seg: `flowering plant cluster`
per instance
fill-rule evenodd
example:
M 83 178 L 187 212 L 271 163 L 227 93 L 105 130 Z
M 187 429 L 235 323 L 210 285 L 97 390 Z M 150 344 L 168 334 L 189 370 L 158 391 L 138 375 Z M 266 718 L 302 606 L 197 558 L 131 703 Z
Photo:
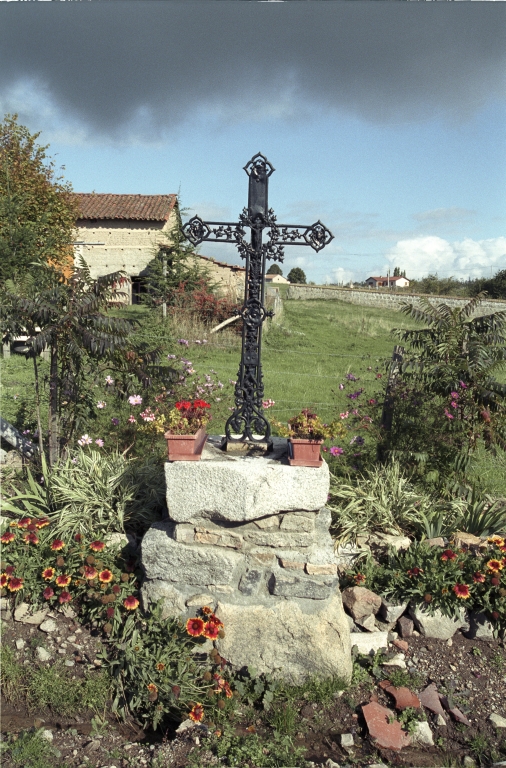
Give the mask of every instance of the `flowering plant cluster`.
M 312 440 L 319 441 L 340 436 L 344 436 L 345 430 L 341 422 L 336 420 L 329 424 L 323 423 L 320 417 L 309 409 L 304 409 L 300 413 L 288 420 L 287 426 L 273 419 L 272 423 L 276 428 L 279 434 L 283 437 Z
M 463 604 L 472 611 L 484 612 L 498 626 L 506 624 L 506 539 L 499 536 L 494 536 L 483 542 L 483 546 L 473 548 L 449 546 L 445 549 L 424 543 L 414 544 L 405 552 L 397 553 L 391 552 L 386 563 L 378 563 L 371 558 L 347 574 L 344 580 L 345 586 L 356 585 L 364 586 L 389 599 L 410 600 L 425 604 L 429 613 L 439 607 L 445 615 L 455 615 Z
M 201 428 L 206 426 L 211 419 L 210 409 L 211 405 L 204 400 L 200 399 L 190 401 L 187 400 L 176 402 L 174 408 L 169 411 L 165 423 L 166 428 L 171 434 L 178 435 L 190 435 L 194 434 Z

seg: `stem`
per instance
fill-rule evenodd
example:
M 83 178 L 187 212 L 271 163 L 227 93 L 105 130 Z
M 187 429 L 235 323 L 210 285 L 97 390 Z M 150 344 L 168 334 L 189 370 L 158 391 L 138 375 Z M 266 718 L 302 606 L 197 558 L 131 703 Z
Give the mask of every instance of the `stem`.
M 50 387 L 49 400 L 49 455 L 50 465 L 54 466 L 59 457 L 58 411 L 58 359 L 57 346 L 51 346 L 50 371 L 50 379 L 49 383 Z
M 44 449 L 43 446 L 42 425 L 41 422 L 40 401 L 39 378 L 38 368 L 37 361 L 37 355 L 34 353 L 33 359 L 34 365 L 35 390 L 36 398 L 36 410 L 37 424 L 39 447 L 40 454 L 42 459 Z

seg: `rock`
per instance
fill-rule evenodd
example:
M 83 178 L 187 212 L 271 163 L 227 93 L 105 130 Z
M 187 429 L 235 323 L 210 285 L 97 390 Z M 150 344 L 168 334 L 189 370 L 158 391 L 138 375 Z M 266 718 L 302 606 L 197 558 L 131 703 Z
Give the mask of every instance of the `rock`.
M 397 624 L 399 632 L 401 638 L 407 638 L 412 636 L 414 627 L 414 622 L 406 616 L 401 616 L 398 620 Z
M 356 646 L 359 654 L 365 655 L 369 655 L 371 651 L 376 652 L 381 649 L 386 649 L 388 645 L 388 632 L 377 632 L 375 633 L 353 633 L 351 640 L 352 646 Z
M 402 730 L 400 723 L 394 719 L 394 715 L 392 711 L 374 701 L 361 707 L 371 739 L 380 747 L 387 749 L 399 750 L 409 745 L 411 741 L 408 734 Z
M 42 731 L 41 737 L 45 740 L 49 742 L 52 742 L 54 737 L 52 731 L 48 729 L 46 729 Z
M 380 631 L 376 626 L 375 618 L 374 613 L 366 617 L 356 620 L 356 624 L 370 632 L 376 632 Z
M 399 639 L 394 639 L 391 644 L 402 652 L 407 652 L 409 648 L 409 644 L 405 640 Z
M 392 666 L 401 668 L 402 669 L 406 669 L 405 657 L 403 653 L 399 653 L 392 658 L 384 662 L 383 661 L 383 666 L 388 667 Z
M 254 546 L 262 546 L 288 550 L 290 549 L 297 550 L 309 547 L 314 543 L 314 538 L 312 534 L 277 531 L 259 531 L 251 530 L 245 532 L 245 539 Z
M 469 612 L 469 629 L 463 633 L 468 639 L 494 639 L 494 625 L 492 624 L 484 613 L 476 612 Z
M 20 620 L 22 624 L 34 625 L 39 626 L 48 614 L 48 610 L 49 609 L 45 608 L 38 611 L 33 614 L 29 614 L 25 616 Z
M 26 644 L 24 639 L 20 638 L 19 638 L 17 639 L 16 639 L 15 643 L 17 650 L 21 650 L 24 648 Z
M 410 614 L 418 631 L 425 637 L 434 638 L 442 640 L 446 640 L 453 636 L 457 630 L 464 628 L 468 626 L 466 609 L 463 607 L 460 608 L 459 618 L 455 618 L 444 615 L 439 608 L 431 614 L 426 608 L 419 605 L 410 605 Z
M 121 546 L 124 548 L 130 546 L 135 549 L 137 544 L 136 538 L 132 535 L 118 532 L 116 532 L 105 534 L 104 540 L 106 544 L 110 547 Z
M 441 537 L 437 537 L 435 538 L 430 538 L 425 540 L 424 543 L 431 547 L 437 546 L 436 547 L 444 548 L 445 547 L 445 543 L 443 538 Z
M 224 623 L 226 635 L 215 642 L 218 652 L 236 668 L 252 666 L 260 673 L 272 674 L 295 684 L 300 684 L 308 677 L 316 675 L 323 677 L 338 676 L 348 681 L 351 677 L 352 666 L 348 625 L 344 613 L 340 596 L 338 592 L 330 598 L 314 606 L 306 614 L 296 602 L 280 601 L 270 605 L 244 605 L 218 604 L 217 614 Z
M 339 764 L 334 761 L 330 758 L 328 758 L 325 764 L 325 768 L 341 768 Z
M 165 467 L 169 518 L 178 522 L 188 522 L 209 518 L 242 522 L 258 519 L 260 509 L 262 518 L 282 512 L 296 511 L 315 511 L 326 505 L 329 488 L 329 469 L 325 461 L 320 468 L 293 467 L 275 460 L 267 460 L 263 457 L 233 457 L 229 454 L 220 456 L 205 450 L 200 462 L 166 462 Z
M 203 544 L 207 544 L 235 549 L 242 549 L 244 542 L 242 536 L 233 533 L 220 531 L 215 529 L 211 529 L 201 526 L 195 527 L 194 541 Z
M 422 705 L 428 709 L 436 715 L 443 716 L 444 712 L 435 683 L 430 683 L 419 695 L 419 699 Z
M 287 558 L 280 557 L 279 562 L 282 568 L 290 570 L 298 570 L 303 571 L 305 568 L 305 563 L 302 561 L 296 561 L 285 559 Z
M 337 575 L 337 564 L 335 563 L 323 564 L 323 565 L 307 563 L 306 562 L 305 567 L 306 572 L 311 575 Z
M 326 599 L 330 597 L 332 593 L 336 591 L 337 585 L 337 580 L 330 580 L 320 582 L 308 578 L 304 579 L 293 576 L 291 577 L 274 574 L 272 578 L 272 583 L 269 587 L 272 594 L 278 596 L 297 598 L 304 598 L 320 600 Z
M 51 633 L 56 631 L 57 627 L 56 622 L 52 619 L 46 619 L 45 621 L 40 624 L 39 629 L 44 632 L 47 633 Z
M 372 550 L 386 553 L 389 549 L 393 549 L 398 552 L 403 550 L 407 550 L 411 545 L 411 541 L 408 537 L 401 535 L 386 534 L 380 533 L 375 533 L 367 537 L 367 543 Z
M 7 611 L 9 607 L 9 600 L 5 597 L 0 597 L 0 611 Z
M 468 547 L 478 547 L 484 543 L 481 538 L 469 533 L 458 531 L 453 534 L 453 540 L 455 548 Z
M 190 607 L 197 606 L 195 607 L 213 606 L 214 609 L 215 599 L 212 595 L 203 593 L 193 595 L 186 600 L 186 606 Z
M 248 596 L 255 594 L 258 590 L 262 577 L 262 571 L 251 569 L 242 575 L 239 583 L 238 588 L 241 593 Z
M 349 733 L 345 733 L 347 734 L 341 734 L 340 741 L 341 741 L 341 745 L 344 749 L 348 749 L 353 748 L 354 744 L 354 739 L 353 734 Z
M 376 614 L 379 610 L 382 602 L 381 597 L 377 595 L 373 592 L 363 587 L 347 587 L 342 593 L 343 603 L 351 615 L 355 620 L 366 617 L 372 614 Z
M 52 654 L 42 646 L 38 646 L 36 650 L 36 654 L 39 661 L 44 663 L 48 661 L 52 658 Z
M 417 708 L 421 707 L 420 701 L 418 697 L 406 687 L 397 687 L 390 685 L 384 688 L 385 691 L 394 697 L 396 709 L 405 709 L 409 707 Z
M 438 714 L 436 718 L 436 725 L 439 727 L 446 727 L 447 725 L 447 723 L 443 715 L 439 714 Z
M 70 659 L 66 659 L 64 663 L 65 666 L 70 667 L 74 667 L 75 665 L 75 661 Z
M 506 718 L 501 716 L 500 715 L 496 713 L 492 713 L 489 717 L 489 721 L 491 721 L 496 728 L 506 728 Z
M 469 756 L 465 756 L 463 760 L 463 764 L 464 768 L 476 768 L 476 761 L 472 758 Z
M 271 515 L 271 516 L 259 519 L 254 521 L 257 527 L 264 530 L 269 529 L 275 529 L 280 527 L 280 519 L 278 515 Z
M 398 604 L 394 604 L 390 603 L 383 598 L 382 597 L 379 613 L 385 621 L 385 622 L 389 623 L 393 622 L 394 624 L 399 619 L 407 608 L 408 602 L 406 601 L 402 603 Z
M 280 530 L 284 531 L 303 532 L 309 533 L 313 531 L 315 526 L 314 516 L 309 517 L 301 513 L 291 513 L 283 516 L 280 526 Z
M 67 618 L 72 619 L 76 619 L 77 615 L 76 611 L 70 605 L 66 604 L 62 606 L 61 606 L 59 610 L 61 614 Z
M 448 710 L 451 715 L 453 716 L 456 721 L 464 724 L 469 726 L 470 724 L 469 720 L 468 719 L 457 707 L 453 707 Z
M 7 451 L 1 448 L 0 449 L 0 464 L 4 464 L 6 461 L 7 455 Z
M 156 604 L 160 599 L 162 602 L 162 619 L 181 615 L 185 611 L 184 599 L 180 592 L 167 582 L 157 579 L 153 580 L 145 580 L 142 585 L 141 592 L 141 598 L 143 607 L 146 612 L 150 604 Z M 201 607 L 214 601 L 213 595 L 199 594 L 189 598 L 188 605 Z M 197 603 L 192 601 L 197 599 Z M 206 598 L 201 601 L 200 598 Z
M 14 620 L 20 622 L 21 622 L 23 618 L 29 614 L 30 608 L 30 604 L 25 602 L 21 602 L 21 603 L 17 605 L 14 611 Z
M 235 568 L 240 562 L 242 557 L 239 553 L 209 546 L 189 545 L 181 545 L 175 542 L 170 535 L 173 527 L 172 523 L 164 521 L 152 524 L 143 538 L 141 548 L 143 566 L 148 579 L 159 579 L 165 581 L 180 581 L 190 585 L 215 584 L 224 584 L 230 582 Z M 187 464 L 197 464 L 193 462 L 174 462 L 168 466 Z
M 411 733 L 412 741 L 419 744 L 426 746 L 434 746 L 433 735 L 430 727 L 428 722 L 424 721 L 420 721 L 415 724 L 414 729 Z

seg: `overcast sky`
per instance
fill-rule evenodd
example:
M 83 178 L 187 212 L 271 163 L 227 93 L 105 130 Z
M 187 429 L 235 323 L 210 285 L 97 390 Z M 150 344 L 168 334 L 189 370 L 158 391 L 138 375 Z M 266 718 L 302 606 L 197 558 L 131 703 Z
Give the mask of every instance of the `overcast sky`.
M 300 264 L 312 281 L 361 280 L 399 264 L 412 278 L 431 272 L 462 277 L 489 274 L 506 267 L 506 7 L 504 3 L 345 2 L 326 0 L 318 2 L 149 2 L 111 3 L 1 3 L 0 8 L 0 105 L 3 112 L 19 112 L 20 121 L 41 133 L 77 191 L 152 193 L 181 192 L 182 204 L 207 218 L 235 220 L 247 200 L 247 180 L 242 167 L 256 151 L 264 152 L 277 170 L 270 179 L 270 203 L 282 222 L 308 224 L 320 218 L 334 233 L 335 241 L 319 255 L 303 248 L 287 248 L 286 268 Z M 206 245 L 204 254 L 238 262 L 237 255 L 226 247 Z

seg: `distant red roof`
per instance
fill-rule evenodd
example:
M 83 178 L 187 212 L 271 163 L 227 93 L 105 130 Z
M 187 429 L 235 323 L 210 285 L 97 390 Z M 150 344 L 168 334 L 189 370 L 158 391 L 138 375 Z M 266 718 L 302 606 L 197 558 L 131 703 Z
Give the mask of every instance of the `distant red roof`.
M 381 281 L 385 281 L 394 282 L 401 279 L 409 279 L 402 276 L 372 276 L 366 279 L 369 279 L 367 280 Z
M 173 209 L 177 199 L 176 194 L 162 195 L 83 193 L 75 193 L 80 205 L 80 219 L 96 219 L 100 220 L 111 219 L 157 221 L 167 221 Z

